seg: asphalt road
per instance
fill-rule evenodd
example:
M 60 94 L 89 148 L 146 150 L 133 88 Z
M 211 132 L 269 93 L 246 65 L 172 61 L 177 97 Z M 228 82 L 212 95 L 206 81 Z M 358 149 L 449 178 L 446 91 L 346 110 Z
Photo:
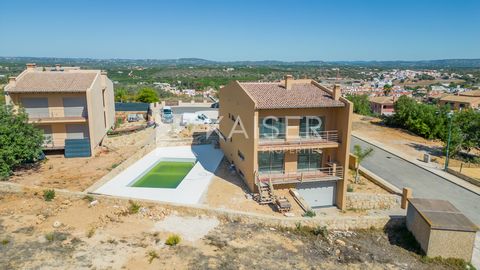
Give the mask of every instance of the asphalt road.
M 362 161 L 362 165 L 366 168 L 389 182 L 399 188 L 410 187 L 413 191 L 413 197 L 449 200 L 454 205 L 475 223 L 480 226 L 480 196 L 441 177 L 410 163 L 375 146 L 367 143 L 352 136 L 351 147 L 352 152 L 354 144 L 358 144 L 364 147 L 372 147 L 374 150 L 374 155 Z

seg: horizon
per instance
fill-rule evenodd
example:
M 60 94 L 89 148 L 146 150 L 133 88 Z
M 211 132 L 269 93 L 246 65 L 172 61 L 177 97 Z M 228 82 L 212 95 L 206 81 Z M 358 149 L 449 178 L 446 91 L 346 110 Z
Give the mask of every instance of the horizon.
M 225 2 L 216 0 L 202 1 L 183 0 L 178 2 L 142 1 L 138 3 L 123 1 L 103 1 L 95 4 L 95 10 L 91 6 L 91 2 L 65 2 L 57 0 L 42 2 L 29 0 L 18 2 L 5 2 L 0 11 L 0 30 L 9 41 L 0 43 L 0 55 L 18 55 L 10 57 L 23 57 L 114 59 L 165 59 L 196 58 L 219 62 L 252 61 L 282 61 L 286 62 L 319 61 L 329 62 L 344 61 L 424 61 L 450 59 L 480 59 L 480 52 L 477 47 L 480 42 L 480 35 L 474 35 L 480 25 L 480 2 L 471 0 L 463 1 L 459 4 L 453 1 L 418 2 L 410 0 L 399 3 L 374 0 L 363 2 L 349 0 L 316 2 L 308 0 L 300 1 L 234 1 Z M 32 43 L 44 45 L 32 47 Z

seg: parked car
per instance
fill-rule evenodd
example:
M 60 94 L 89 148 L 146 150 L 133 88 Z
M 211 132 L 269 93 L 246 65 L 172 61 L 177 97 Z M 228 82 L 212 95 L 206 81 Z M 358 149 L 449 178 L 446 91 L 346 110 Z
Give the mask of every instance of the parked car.
M 173 113 L 171 107 L 167 106 L 165 106 L 162 110 L 162 122 L 167 123 L 173 123 L 174 119 Z
M 214 103 L 209 107 L 212 108 L 219 108 L 219 102 L 216 102 Z
M 183 113 L 182 116 L 181 122 L 180 124 L 184 126 L 188 125 L 189 124 L 211 124 L 212 122 L 212 120 L 202 113 Z

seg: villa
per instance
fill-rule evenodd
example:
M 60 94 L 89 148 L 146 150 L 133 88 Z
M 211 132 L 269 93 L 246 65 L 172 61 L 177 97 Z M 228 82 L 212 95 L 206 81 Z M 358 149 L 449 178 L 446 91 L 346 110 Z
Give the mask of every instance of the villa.
M 257 192 L 261 195 L 264 190 L 275 189 L 295 188 L 311 208 L 335 206 L 345 210 L 346 179 L 348 171 L 349 147 L 353 104 L 341 96 L 341 88 L 336 84 L 332 90 L 311 79 L 294 79 L 288 74 L 283 81 L 266 83 L 233 81 L 219 91 L 220 98 L 219 115 L 221 120 L 219 125 L 220 137 L 220 146 L 227 158 L 252 192 Z
M 39 128 L 43 130 L 45 139 L 44 150 L 64 150 L 67 157 L 91 156 L 95 147 L 99 145 L 108 131 L 114 124 L 115 111 L 114 104 L 113 84 L 104 71 L 96 70 L 81 70 L 77 67 L 62 67 L 58 65 L 54 67 L 38 67 L 34 64 L 27 64 L 26 70 L 16 77 L 10 77 L 5 89 L 6 104 L 24 108 L 29 118 L 29 122 L 33 123 Z
M 380 115 L 392 115 L 394 112 L 394 108 L 395 98 L 391 96 L 380 96 L 378 97 L 370 97 L 369 100 L 371 109 L 373 113 Z

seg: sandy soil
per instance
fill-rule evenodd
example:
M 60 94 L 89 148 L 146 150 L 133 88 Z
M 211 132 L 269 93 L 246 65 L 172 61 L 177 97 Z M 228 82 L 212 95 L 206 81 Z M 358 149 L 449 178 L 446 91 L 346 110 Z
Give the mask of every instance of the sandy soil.
M 142 205 L 137 213 L 131 211 L 127 201 L 102 200 L 91 208 L 87 199 L 68 199 L 57 196 L 52 202 L 45 202 L 41 195 L 31 193 L 17 194 L 0 193 L 0 269 L 210 269 L 214 268 L 225 269 L 449 269 L 442 264 L 425 264 L 419 260 L 418 247 L 410 245 L 411 236 L 403 229 L 381 231 L 377 230 L 349 232 L 307 229 L 303 227 L 289 229 L 265 227 L 261 225 L 250 225 L 222 220 L 212 217 L 188 217 L 154 205 Z M 181 242 L 176 246 L 166 246 L 164 241 L 174 233 L 180 234 Z M 192 221 L 202 228 L 198 231 L 191 226 Z
M 16 170 L 10 179 L 11 182 L 20 183 L 26 185 L 30 185 L 55 188 L 65 189 L 77 191 L 83 191 L 118 165 L 134 153 L 150 139 L 154 131 L 151 127 L 148 129 L 126 135 L 106 138 L 103 147 L 97 147 L 94 157 L 90 158 L 78 158 L 68 159 L 61 155 L 48 155 L 45 161 L 35 164 L 35 166 L 26 166 Z
M 353 170 L 349 170 L 348 185 L 349 186 L 353 188 L 353 192 L 361 193 L 382 194 L 389 194 L 389 192 L 372 182 L 366 178 L 360 175 L 359 182 L 355 184 L 355 171 Z

